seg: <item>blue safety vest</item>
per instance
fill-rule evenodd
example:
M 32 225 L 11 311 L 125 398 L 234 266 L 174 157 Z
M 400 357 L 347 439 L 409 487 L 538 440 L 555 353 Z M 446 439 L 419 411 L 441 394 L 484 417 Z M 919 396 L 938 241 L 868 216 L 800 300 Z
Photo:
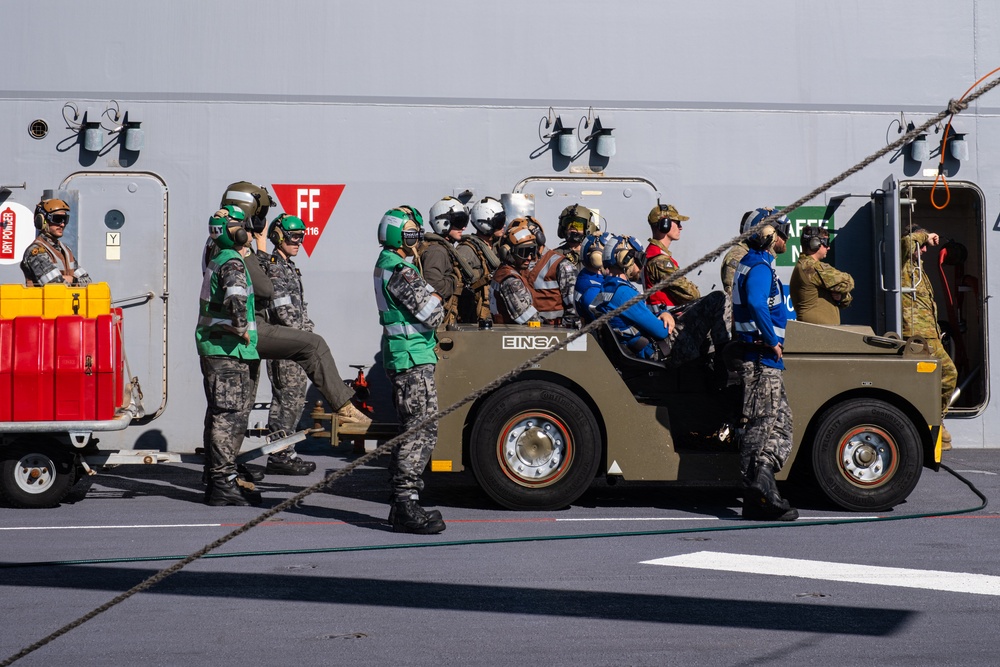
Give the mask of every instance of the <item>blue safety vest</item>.
M 773 352 L 764 349 L 784 342 L 787 316 L 784 304 L 783 289 L 775 268 L 775 258 L 770 252 L 751 249 L 742 259 L 736 271 L 736 279 L 732 295 L 733 301 L 733 324 L 739 341 L 746 343 L 757 343 L 761 347 L 748 351 L 744 357 L 745 360 L 759 361 L 764 365 L 784 370 L 784 365 Z M 766 265 L 771 275 L 770 288 L 765 302 L 771 331 L 762 331 L 754 315 L 754 308 L 747 290 L 747 283 L 751 270 Z M 762 306 L 760 295 L 755 294 L 751 300 Z

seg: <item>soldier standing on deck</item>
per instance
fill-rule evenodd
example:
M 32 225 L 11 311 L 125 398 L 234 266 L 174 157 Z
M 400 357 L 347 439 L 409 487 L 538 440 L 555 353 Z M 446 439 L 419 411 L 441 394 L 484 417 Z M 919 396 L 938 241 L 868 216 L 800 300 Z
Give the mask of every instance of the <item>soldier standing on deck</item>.
M 305 235 L 305 225 L 300 218 L 282 213 L 270 223 L 267 236 L 275 248 L 264 267 L 273 289 L 268 316 L 270 323 L 309 332 L 314 331 L 314 324 L 308 315 L 300 272 L 292 260 L 298 253 Z M 269 359 L 266 367 L 272 390 L 272 397 L 268 417 L 268 432 L 290 434 L 295 432 L 305 405 L 308 378 L 300 366 L 292 361 L 281 359 Z M 268 457 L 266 471 L 270 474 L 304 475 L 315 470 L 315 463 L 301 459 L 291 446 Z
M 928 275 L 923 271 L 922 258 L 929 246 L 937 246 L 940 242 L 939 235 L 920 228 L 915 228 L 901 239 L 900 258 L 904 262 L 901 272 L 902 304 L 902 334 L 905 339 L 918 334 L 924 338 L 934 356 L 940 361 L 942 370 L 942 390 L 941 394 L 942 418 L 948 411 L 957 382 L 957 368 L 942 344 L 936 304 L 932 287 Z M 942 451 L 950 450 L 952 438 L 942 422 Z
M 260 504 L 260 495 L 237 484 L 236 457 L 243 441 L 256 391 L 259 367 L 254 309 L 254 295 L 244 260 L 249 251 L 250 235 L 244 227 L 245 217 L 241 209 L 227 205 L 216 212 L 209 222 L 210 237 L 218 250 L 204 272 L 200 303 L 200 314 L 195 332 L 197 349 L 200 356 L 207 404 L 204 433 L 206 504 L 216 506 Z
M 89 274 L 78 266 L 72 250 L 61 241 L 70 218 L 70 207 L 64 200 L 54 198 L 41 200 L 36 206 L 34 213 L 34 225 L 40 232 L 36 238 L 25 250 L 21 264 L 21 268 L 28 286 L 41 286 L 47 284 L 88 285 L 91 281 Z
M 790 280 L 790 295 L 798 321 L 827 325 L 840 325 L 840 310 L 849 306 L 853 299 L 851 292 L 854 287 L 854 281 L 850 274 L 838 270 L 823 261 L 827 255 L 829 247 L 829 230 L 818 226 L 805 226 L 800 236 L 802 253 L 798 259 Z
M 422 231 L 422 218 L 417 210 L 408 206 L 400 206 L 385 213 L 378 228 L 378 238 L 382 248 L 374 269 L 374 287 L 380 322 L 383 328 L 381 347 L 384 368 L 393 388 L 393 400 L 400 422 L 400 428 L 405 432 L 438 410 L 437 395 L 434 372 L 437 361 L 435 331 L 444 319 L 442 299 L 421 276 L 414 262 Z M 446 529 L 439 511 L 428 511 L 419 505 L 419 493 L 425 487 L 421 478 L 437 440 L 437 421 L 423 425 L 416 433 L 397 445 L 391 453 L 390 470 L 392 491 L 389 521 L 394 531 L 433 535 Z

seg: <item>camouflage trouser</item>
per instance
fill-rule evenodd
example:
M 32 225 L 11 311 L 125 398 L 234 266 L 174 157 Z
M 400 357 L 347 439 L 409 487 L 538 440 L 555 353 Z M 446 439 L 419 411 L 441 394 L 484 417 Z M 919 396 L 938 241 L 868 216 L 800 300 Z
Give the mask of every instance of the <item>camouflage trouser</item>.
M 258 317 L 257 322 L 258 341 L 256 350 L 262 359 L 276 359 L 289 360 L 299 365 L 334 410 L 338 409 L 350 401 L 354 394 L 353 390 L 345 386 L 337 368 L 333 355 L 323 337 L 315 333 L 268 323 Z
M 236 474 L 235 459 L 243 442 L 255 396 L 259 370 L 259 361 L 248 361 L 232 357 L 216 356 L 202 356 L 201 362 L 207 406 L 205 418 L 203 443 L 206 457 L 205 469 L 207 477 L 217 479 Z
M 926 340 L 931 352 L 941 363 L 942 377 L 942 415 L 947 413 L 951 397 L 955 390 L 957 382 L 957 370 L 954 363 L 944 348 L 939 338 L 928 338 Z
M 715 291 L 689 305 L 680 316 L 675 318 L 676 325 L 671 334 L 671 345 L 669 357 L 667 361 L 668 365 L 679 365 L 700 357 L 705 338 L 709 335 L 717 351 L 722 348 L 730 341 L 730 328 L 725 319 L 726 297 L 721 291 Z
M 424 486 L 421 476 L 428 463 L 437 439 L 438 425 L 435 420 L 422 428 L 416 433 L 393 448 L 389 467 L 393 499 L 399 501 L 419 498 L 419 493 Z M 399 419 L 401 431 L 407 430 L 427 415 L 437 412 L 438 406 L 434 364 L 423 364 L 397 373 L 386 370 L 393 387 L 393 401 Z
M 289 434 L 295 433 L 304 408 L 308 381 L 306 374 L 299 365 L 291 361 L 281 360 L 268 360 L 267 365 L 267 372 L 271 385 L 271 404 L 268 416 L 268 428 L 271 433 L 282 430 Z M 290 454 L 295 449 L 291 447 L 286 451 Z
M 751 361 L 744 361 L 741 368 L 741 375 L 743 383 L 743 418 L 745 422 L 741 439 L 741 471 L 745 478 L 752 473 L 751 466 L 756 463 L 769 463 L 776 472 L 782 468 L 791 451 L 793 430 L 792 417 L 785 390 L 781 370 L 761 365 Z

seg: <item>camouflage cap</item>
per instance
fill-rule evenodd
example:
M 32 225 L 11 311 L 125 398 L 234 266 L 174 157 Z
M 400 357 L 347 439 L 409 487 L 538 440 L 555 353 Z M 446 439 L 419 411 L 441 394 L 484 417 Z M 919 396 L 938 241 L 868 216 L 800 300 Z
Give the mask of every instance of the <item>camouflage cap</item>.
M 650 211 L 647 219 L 649 224 L 653 225 L 665 219 L 668 219 L 679 222 L 683 222 L 689 220 L 688 216 L 681 215 L 673 205 L 667 204 L 659 204 Z

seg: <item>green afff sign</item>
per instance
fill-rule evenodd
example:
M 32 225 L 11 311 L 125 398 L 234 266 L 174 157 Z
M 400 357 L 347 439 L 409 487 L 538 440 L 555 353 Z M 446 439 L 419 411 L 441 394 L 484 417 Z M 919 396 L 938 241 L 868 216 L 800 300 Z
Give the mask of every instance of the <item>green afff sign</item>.
M 809 225 L 826 227 L 832 230 L 834 226 L 834 220 L 832 216 L 828 218 L 823 217 L 828 210 L 826 206 L 802 206 L 787 216 L 791 224 L 791 230 L 786 252 L 777 256 L 777 266 L 795 266 L 801 251 L 800 238 L 802 229 Z

